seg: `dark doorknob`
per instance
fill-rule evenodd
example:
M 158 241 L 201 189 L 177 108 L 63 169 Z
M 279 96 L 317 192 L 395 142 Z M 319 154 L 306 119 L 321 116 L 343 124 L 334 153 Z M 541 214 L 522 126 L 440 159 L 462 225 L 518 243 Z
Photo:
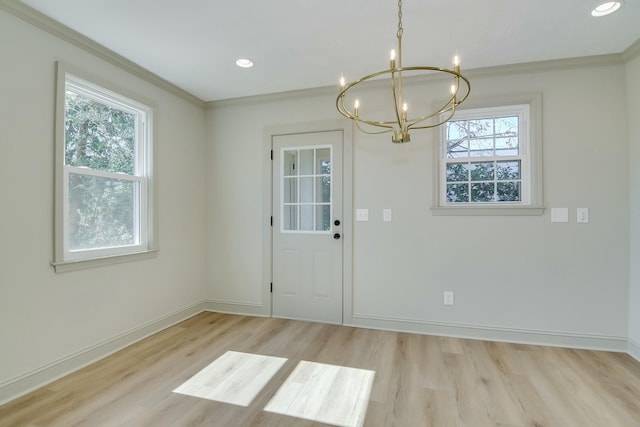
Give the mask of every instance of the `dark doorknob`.
M 337 220 L 334 221 L 334 225 L 336 226 L 339 226 L 341 224 L 340 220 L 335 219 Z
M 333 237 L 333 238 L 337 240 L 338 238 L 339 240 L 341 236 L 340 233 L 335 233 Z

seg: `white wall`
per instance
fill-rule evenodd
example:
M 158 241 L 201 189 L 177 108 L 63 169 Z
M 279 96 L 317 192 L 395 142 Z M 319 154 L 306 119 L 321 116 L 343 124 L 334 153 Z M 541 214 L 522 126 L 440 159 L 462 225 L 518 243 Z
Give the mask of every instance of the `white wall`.
M 640 360 L 640 165 L 640 56 L 636 56 L 635 59 L 626 64 L 627 106 L 629 143 L 630 185 L 630 278 L 629 303 L 629 351 L 636 359 Z
M 21 383 L 20 387 L 35 385 L 55 371 L 38 378 L 41 369 L 92 350 L 98 345 L 176 314 L 202 301 L 204 288 L 205 241 L 202 231 L 205 227 L 205 163 L 205 117 L 203 109 L 147 83 L 0 10 L 0 285 L 0 401 L 23 389 L 11 389 L 10 384 L 34 375 L 33 381 Z M 158 201 L 159 253 L 154 259 L 56 275 L 50 265 L 53 249 L 53 146 L 55 63 L 62 60 L 155 103 Z
M 353 318 L 344 321 L 356 325 L 570 345 L 625 349 L 627 333 L 629 266 L 628 152 L 623 64 L 593 64 L 587 66 L 493 76 L 472 74 L 473 98 L 489 98 L 494 94 L 543 93 L 544 195 L 546 207 L 569 207 L 572 215 L 569 224 L 551 224 L 548 209 L 543 216 L 515 217 L 470 217 L 432 216 L 432 211 L 434 132 L 413 132 L 411 144 L 392 145 L 388 135 L 371 137 L 354 131 L 354 208 L 370 208 L 370 222 L 355 222 L 353 257 Z M 269 278 L 262 275 L 262 264 L 269 255 L 261 251 L 268 212 L 264 212 L 264 129 L 274 125 L 336 118 L 335 95 L 317 91 L 304 96 L 242 103 L 220 103 L 208 112 L 209 249 L 207 297 L 215 307 L 247 312 L 269 313 L 269 300 L 261 293 Z M 592 220 L 587 224 L 576 224 L 575 208 L 588 206 Z M 442 304 L 444 290 L 456 291 L 456 306 L 446 307 Z M 393 208 L 393 223 L 382 223 L 382 208 Z

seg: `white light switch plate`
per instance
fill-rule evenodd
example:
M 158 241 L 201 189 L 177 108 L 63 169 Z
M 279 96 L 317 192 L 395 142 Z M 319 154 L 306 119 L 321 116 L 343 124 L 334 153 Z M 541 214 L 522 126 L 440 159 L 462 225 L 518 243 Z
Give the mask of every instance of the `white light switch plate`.
M 367 209 L 356 209 L 356 221 L 368 221 L 369 219 L 369 210 Z
M 568 222 L 569 220 L 569 209 L 567 208 L 552 208 L 551 211 L 551 222 Z
M 392 220 L 392 210 L 388 208 L 384 208 L 386 209 L 383 209 L 383 221 L 387 222 L 391 222 Z

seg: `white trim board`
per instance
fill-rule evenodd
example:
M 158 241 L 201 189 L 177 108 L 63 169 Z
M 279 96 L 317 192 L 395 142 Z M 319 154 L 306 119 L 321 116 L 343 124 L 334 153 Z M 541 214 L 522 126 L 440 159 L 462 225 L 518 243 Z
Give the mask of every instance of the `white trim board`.
M 628 354 L 639 362 L 640 362 L 640 343 L 637 342 L 630 338 L 629 337 L 628 343 L 628 347 L 627 352 Z
M 203 303 L 203 311 L 214 312 L 228 314 L 262 317 L 270 317 L 270 307 L 260 303 L 235 301 L 228 300 L 206 299 Z
M 627 352 L 629 347 L 627 337 L 621 337 L 590 334 L 580 334 L 565 332 L 508 328 L 479 325 L 424 321 L 362 314 L 354 314 L 351 319 L 351 323 L 344 326 L 360 327 L 393 331 L 452 337 L 467 339 L 534 345 L 619 352 Z
M 85 367 L 150 336 L 204 311 L 204 302 L 200 302 L 149 322 L 97 344 L 74 353 L 36 369 L 0 383 L 0 405 L 15 399 Z

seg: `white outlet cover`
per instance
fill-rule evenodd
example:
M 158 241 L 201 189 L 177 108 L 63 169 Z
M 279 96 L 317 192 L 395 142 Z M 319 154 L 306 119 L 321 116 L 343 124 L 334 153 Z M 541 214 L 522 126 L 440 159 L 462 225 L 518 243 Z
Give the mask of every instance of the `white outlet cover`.
M 450 291 L 445 291 L 444 294 L 444 304 L 447 305 L 454 305 L 454 292 Z
M 577 223 L 588 223 L 589 221 L 589 209 L 587 208 L 577 208 L 577 216 L 576 214 Z
M 391 222 L 392 220 L 392 210 L 388 208 L 384 208 L 386 209 L 383 209 L 383 221 L 387 222 Z

